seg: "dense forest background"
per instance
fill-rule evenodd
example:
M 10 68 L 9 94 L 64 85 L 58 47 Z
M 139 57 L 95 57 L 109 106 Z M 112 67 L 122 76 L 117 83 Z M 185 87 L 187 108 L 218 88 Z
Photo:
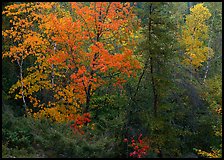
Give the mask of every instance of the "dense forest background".
M 2 158 L 37 157 L 60 158 L 96 158 L 100 157 L 121 158 L 169 158 L 194 158 L 199 157 L 222 158 L 222 2 L 216 2 L 119 2 L 77 2 L 72 3 L 64 2 L 2 2 Z

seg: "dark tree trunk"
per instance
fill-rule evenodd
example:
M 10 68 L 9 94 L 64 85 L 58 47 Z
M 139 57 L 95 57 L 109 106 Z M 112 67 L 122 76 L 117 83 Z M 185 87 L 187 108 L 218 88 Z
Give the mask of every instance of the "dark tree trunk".
M 154 115 L 156 117 L 157 117 L 158 103 L 158 96 L 156 88 L 156 84 L 154 74 L 154 72 L 153 67 L 154 69 L 153 64 L 153 60 L 151 56 L 150 61 L 150 66 L 151 78 L 153 93 L 153 97 L 154 97 L 153 101 Z
M 87 90 L 86 97 L 86 108 L 84 109 L 84 113 L 88 112 L 90 106 L 91 94 L 90 93 L 91 89 L 91 85 L 89 85 Z
M 83 112 L 85 113 L 89 111 L 90 104 L 91 98 L 91 90 L 92 84 L 90 83 L 86 89 L 86 107 L 85 107 Z M 97 30 L 96 37 L 96 42 L 99 42 L 100 41 L 100 37 L 102 32 L 102 28 L 98 28 L 98 26 L 96 26 L 96 32 Z M 93 77 L 94 72 L 95 73 L 91 67 L 90 72 L 90 79 L 94 78 Z M 94 57 L 93 58 L 93 63 L 94 61 L 95 62 L 98 57 L 99 55 L 99 53 L 95 53 Z M 102 15 L 101 10 L 98 17 L 98 18 L 101 23 L 102 20 Z M 108 6 L 106 16 L 109 10 L 110 4 Z M 95 24 L 96 22 L 96 16 L 95 18 Z M 95 63 L 93 65 L 94 68 L 95 64 Z
M 154 74 L 154 72 L 153 59 L 151 51 L 149 49 L 150 61 L 150 66 L 151 80 L 153 91 L 153 104 L 154 114 L 155 118 L 157 116 L 158 104 L 158 95 L 156 89 L 156 84 Z M 152 21 L 151 17 L 149 17 L 148 32 L 149 32 L 148 35 L 149 42 L 150 44 L 151 37 L 152 25 Z M 150 16 L 152 13 L 152 6 L 153 8 L 152 3 L 149 10 Z

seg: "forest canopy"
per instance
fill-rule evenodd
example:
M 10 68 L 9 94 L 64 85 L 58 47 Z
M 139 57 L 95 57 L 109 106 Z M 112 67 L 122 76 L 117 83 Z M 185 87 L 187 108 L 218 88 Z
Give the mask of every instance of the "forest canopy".
M 2 7 L 2 139 L 2 158 L 41 158 L 139 158 L 222 158 L 222 2 L 74 2 L 3 2 Z

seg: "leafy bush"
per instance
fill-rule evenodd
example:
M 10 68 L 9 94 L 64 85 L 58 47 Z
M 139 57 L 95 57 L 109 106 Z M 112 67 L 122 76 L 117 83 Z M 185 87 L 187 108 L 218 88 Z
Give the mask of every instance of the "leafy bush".
M 104 116 L 99 117 L 100 121 L 96 125 L 95 129 L 93 130 L 88 127 L 86 128 L 87 132 L 83 135 L 79 134 L 74 134 L 70 127 L 70 125 L 65 123 L 54 123 L 46 119 L 38 119 L 36 120 L 31 117 L 15 117 L 12 112 L 13 111 L 9 110 L 3 113 L 2 137 L 3 147 L 3 157 L 9 157 L 9 155 L 12 157 L 39 157 L 38 154 L 43 154 L 42 157 L 47 157 L 52 158 L 56 157 L 79 158 L 93 158 L 114 157 L 118 157 L 121 150 L 119 147 L 121 145 L 117 142 L 122 141 L 122 140 L 118 134 L 119 132 L 118 128 L 122 126 L 122 118 L 116 117 L 110 120 Z M 106 121 L 107 125 L 103 125 Z

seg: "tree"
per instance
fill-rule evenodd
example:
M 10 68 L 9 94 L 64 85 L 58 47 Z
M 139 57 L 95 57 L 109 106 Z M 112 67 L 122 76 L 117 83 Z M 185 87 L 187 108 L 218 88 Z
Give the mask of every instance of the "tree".
M 163 3 L 151 2 L 149 3 L 141 3 L 142 7 L 139 11 L 142 19 L 142 35 L 141 44 L 138 46 L 140 51 L 142 51 L 142 60 L 143 68 L 137 82 L 134 84 L 128 84 L 127 91 L 131 97 L 132 101 L 130 101 L 127 111 L 127 127 L 133 129 L 126 134 L 136 134 L 137 130 L 142 130 L 145 136 L 144 138 L 147 139 L 152 152 L 158 156 L 167 156 L 176 154 L 180 154 L 178 149 L 172 149 L 168 146 L 174 145 L 178 146 L 179 142 L 174 140 L 178 136 L 180 136 L 181 132 L 178 128 L 171 123 L 174 115 L 175 110 L 172 102 L 169 101 L 174 91 L 175 94 L 176 89 L 174 76 L 177 70 L 176 64 L 178 59 L 176 37 L 175 16 L 171 16 L 174 12 L 172 3 Z M 172 144 L 168 141 L 172 141 Z
M 17 25 L 12 34 L 25 34 L 16 30 L 18 29 L 28 33 L 28 26 L 33 29 L 26 37 L 20 37 L 24 44 L 31 51 L 26 53 L 34 55 L 36 59 L 33 66 L 27 69 L 28 73 L 24 79 L 24 77 L 11 88 L 11 92 L 15 92 L 17 88 L 21 87 L 23 98 L 27 97 L 33 105 L 33 107 L 38 109 L 30 110 L 30 112 L 35 112 L 39 111 L 39 115 L 54 115 L 53 113 L 57 112 L 57 117 L 60 117 L 62 110 L 73 106 L 74 110 L 79 110 L 81 105 L 85 104 L 82 109 L 83 112 L 88 112 L 90 106 L 91 98 L 95 91 L 101 86 L 107 83 L 114 83 L 115 85 L 120 85 L 126 81 L 125 79 L 135 74 L 135 71 L 141 68 L 140 64 L 135 58 L 133 54 L 135 41 L 135 37 L 128 37 L 129 34 L 133 35 L 138 28 L 137 19 L 132 11 L 133 6 L 130 6 L 130 3 L 120 3 L 116 2 L 104 3 L 103 2 L 86 4 L 82 3 L 71 3 L 69 9 L 69 5 L 62 5 L 59 3 L 36 3 L 18 4 L 8 7 L 8 11 L 5 12 L 9 15 L 13 15 L 13 19 L 17 19 L 14 15 L 21 13 L 14 13 L 13 7 L 22 8 L 29 6 L 27 17 L 31 18 L 27 20 L 27 30 Z M 25 52 L 23 45 L 19 45 L 14 52 L 8 52 L 11 54 L 4 54 L 4 56 L 12 56 L 16 52 L 14 59 L 17 59 L 17 48 L 21 53 Z M 44 90 L 51 91 L 46 101 L 44 101 L 42 94 Z M 44 12 L 39 12 L 34 9 L 45 8 Z M 10 35 L 8 31 L 4 31 L 5 36 Z M 26 57 L 21 54 L 22 61 Z M 15 98 L 21 98 L 18 94 Z M 16 23 L 12 19 L 12 23 Z M 15 46 L 10 47 L 15 49 Z
M 19 67 L 19 74 L 20 80 L 11 88 L 10 92 L 14 92 L 14 89 L 18 87 L 20 88 L 19 94 L 16 94 L 16 99 L 18 98 L 22 98 L 24 105 L 25 111 L 27 108 L 27 106 L 25 98 L 24 87 L 25 87 L 24 80 L 24 76 L 23 74 L 24 70 L 23 65 L 26 58 L 30 55 L 35 55 L 35 56 L 40 52 L 44 52 L 46 41 L 42 38 L 40 34 L 36 32 L 35 23 L 39 23 L 40 21 L 39 22 L 37 11 L 38 7 L 37 5 L 36 7 L 34 3 L 24 3 L 18 4 L 16 3 L 5 7 L 5 11 L 4 9 L 3 14 L 10 18 L 11 28 L 7 29 L 2 32 L 3 36 L 6 41 L 10 41 L 12 42 L 10 47 L 8 51 L 3 52 L 2 58 L 7 57 L 11 58 L 12 62 L 16 61 Z M 49 7 L 47 3 L 41 7 L 43 10 Z
M 71 12 L 65 17 L 59 17 L 54 14 L 50 14 L 48 23 L 45 25 L 46 31 L 50 34 L 55 34 L 50 39 L 59 46 L 60 46 L 56 54 L 52 54 L 51 58 L 48 59 L 48 62 L 53 64 L 56 67 L 60 65 L 69 69 L 71 74 L 70 76 L 72 80 L 70 85 L 73 89 L 76 98 L 81 104 L 85 103 L 84 112 L 88 112 L 92 95 L 97 88 L 111 80 L 119 84 L 126 81 L 122 78 L 118 78 L 122 74 L 129 76 L 134 73 L 133 71 L 140 68 L 138 61 L 133 58 L 133 48 L 129 46 L 134 44 L 134 40 L 127 37 L 127 35 L 135 32 L 133 28 L 133 21 L 135 17 L 132 12 L 132 8 L 129 3 L 122 4 L 113 2 L 111 3 L 102 3 L 90 3 L 90 6 L 86 6 L 81 3 L 71 3 Z M 63 55 L 63 59 L 58 57 Z
M 204 83 L 208 77 L 213 77 L 217 74 L 221 74 L 222 52 L 222 12 L 222 3 L 218 2 L 220 3 L 209 2 L 211 3 L 205 3 L 212 15 L 210 19 L 208 20 L 209 30 L 209 37 L 207 46 L 213 48 L 214 56 L 209 59 L 204 66 L 202 72 L 203 72 L 202 75 L 204 79 Z
M 205 81 L 203 91 L 203 95 L 202 96 L 205 101 L 208 102 L 209 106 L 209 109 L 211 113 L 209 116 L 210 121 L 212 116 L 212 120 L 214 121 L 212 126 L 213 134 L 209 136 L 213 137 L 211 143 L 210 141 L 210 146 L 209 150 L 207 149 L 195 149 L 196 153 L 204 157 L 215 158 L 221 158 L 222 156 L 222 98 L 221 94 L 222 90 L 221 91 L 222 83 L 222 79 L 220 75 L 218 75 Z
M 204 7 L 202 3 L 196 5 L 192 8 L 190 8 L 191 14 L 186 16 L 186 26 L 183 26 L 182 31 L 181 37 L 180 38 L 180 42 L 185 49 L 185 55 L 186 57 L 184 61 L 185 63 L 193 66 L 197 68 L 203 65 L 201 64 L 206 61 L 213 56 L 213 52 L 211 48 L 206 46 L 206 41 L 208 38 L 208 27 L 206 24 L 206 20 L 208 20 L 211 16 L 210 12 L 209 11 L 206 7 Z

